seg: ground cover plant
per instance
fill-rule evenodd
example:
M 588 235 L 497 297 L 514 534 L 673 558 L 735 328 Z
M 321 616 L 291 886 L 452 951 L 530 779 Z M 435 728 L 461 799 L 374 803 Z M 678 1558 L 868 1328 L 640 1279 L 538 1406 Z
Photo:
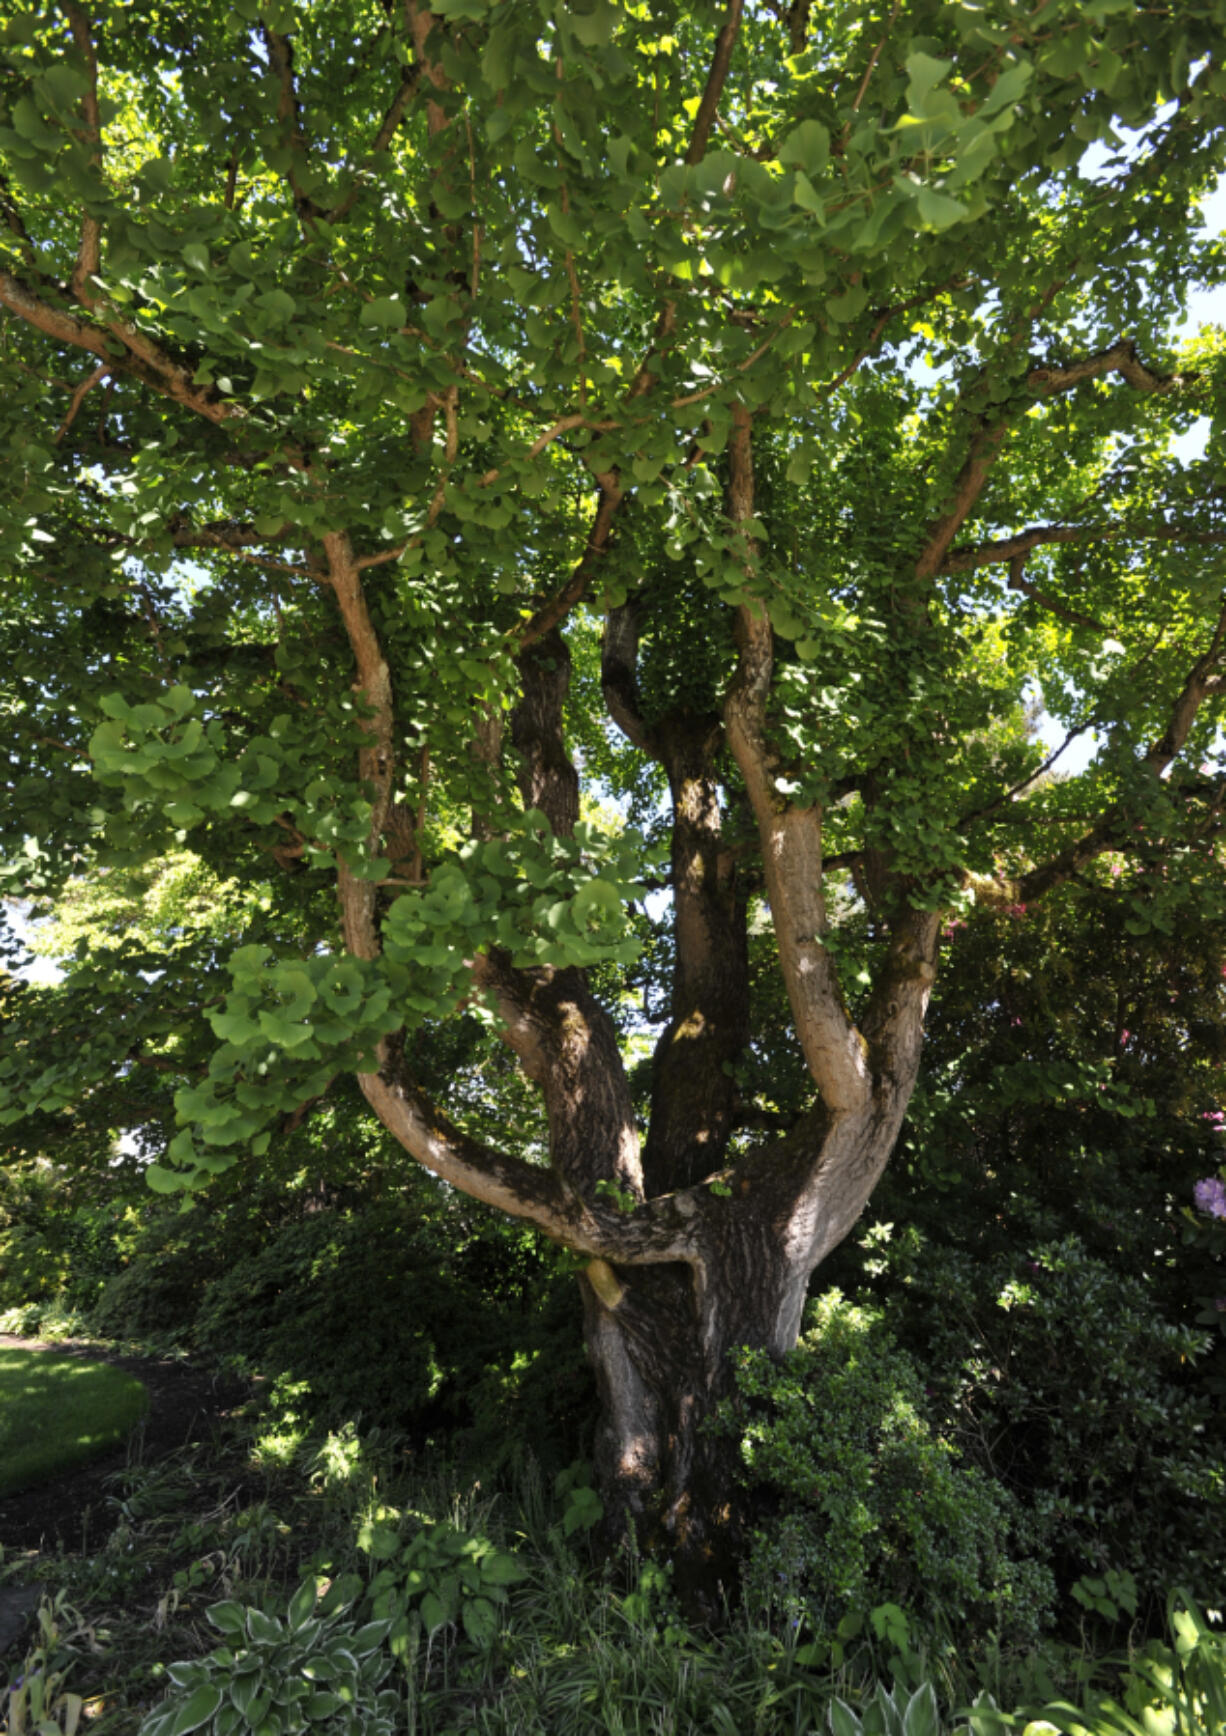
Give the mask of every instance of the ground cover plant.
M 124 1442 L 146 1411 L 148 1393 L 136 1377 L 102 1363 L 65 1355 L 0 1346 L 0 1497 L 59 1475 Z
M 1226 1680 L 1226 1636 L 1183 1600 L 1171 1599 L 1165 1634 L 1131 1646 L 1125 1621 L 1107 1657 L 1046 1641 L 1026 1654 L 971 1655 L 923 1634 L 894 1603 L 844 1617 L 823 1645 L 810 1628 L 746 1603 L 729 1612 L 719 1633 L 686 1622 L 668 1569 L 632 1551 L 614 1564 L 597 1547 L 593 1512 L 578 1498 L 583 1468 L 555 1480 L 528 1468 L 494 1496 L 450 1467 L 413 1464 L 397 1437 L 339 1432 L 302 1441 L 289 1459 L 268 1450 L 266 1422 L 251 1416 L 238 1432 L 154 1466 L 133 1465 L 112 1480 L 114 1532 L 89 1555 L 68 1553 L 39 1564 L 48 1592 L 28 1657 L 10 1665 L 9 1727 L 20 1731 L 33 1690 L 63 1736 L 71 1719 L 106 1736 L 135 1736 L 189 1723 L 216 1736 L 244 1736 L 273 1718 L 284 1732 L 386 1727 L 425 1736 L 464 1732 L 555 1736 L 855 1736 L 858 1731 L 910 1736 L 1000 1736 L 1008 1730 L 1098 1736 L 1172 1729 L 1177 1710 L 1188 1736 L 1210 1736 Z

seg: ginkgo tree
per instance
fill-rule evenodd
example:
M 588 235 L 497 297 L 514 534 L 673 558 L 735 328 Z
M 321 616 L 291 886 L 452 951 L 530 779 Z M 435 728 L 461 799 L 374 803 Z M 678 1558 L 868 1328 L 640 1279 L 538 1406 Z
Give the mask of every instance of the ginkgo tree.
M 223 991 L 184 998 L 182 982 L 81 956 L 47 1004 L 76 995 L 76 1022 L 10 1017 L 0 1073 L 6 1123 L 75 1102 L 139 1062 L 181 1069 L 177 1131 L 147 1177 L 168 1193 L 260 1156 L 282 1126 L 345 1073 L 413 1160 L 582 1255 L 586 1337 L 603 1404 L 597 1464 L 607 1506 L 702 1560 L 731 1512 L 727 1443 L 702 1425 L 727 1387 L 733 1347 L 789 1348 L 813 1271 L 856 1221 L 889 1159 L 914 1086 L 944 926 L 973 900 L 1018 907 L 1129 858 L 1130 922 L 1188 923 L 1220 896 L 1221 720 L 1226 689 L 1219 333 L 1172 344 L 1190 282 L 1215 282 L 1223 261 L 1197 216 L 1226 159 L 1226 0 L 885 0 L 676 6 L 664 0 L 333 0 L 15 3 L 4 26 L 0 87 L 0 328 L 6 893 L 48 907 L 71 878 L 189 850 L 229 881 L 261 886 L 269 921 L 229 958 Z M 495 1147 L 421 1087 L 414 1056 L 459 1018 L 511 1053 L 544 1107 L 548 1150 L 510 1124 Z M 1022 702 L 1039 691 L 1070 734 L 1099 733 L 1086 771 L 1060 779 L 1026 729 Z M 783 1041 L 804 1056 L 808 1094 L 781 1107 L 762 1061 Z M 644 1070 L 640 948 L 653 923 L 658 1030 Z M 1204 457 L 1179 458 L 1173 440 L 1210 419 Z

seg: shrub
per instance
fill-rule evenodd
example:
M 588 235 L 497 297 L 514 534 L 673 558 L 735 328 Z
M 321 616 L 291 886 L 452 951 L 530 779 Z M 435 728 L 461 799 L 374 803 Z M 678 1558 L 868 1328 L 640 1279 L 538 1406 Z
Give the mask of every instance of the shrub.
M 778 1511 L 755 1534 L 749 1557 L 747 1583 L 751 1596 L 807 1615 L 818 1630 L 849 1613 L 892 1602 L 910 1611 L 926 1629 L 999 1634 L 1018 1644 L 1032 1644 L 1047 1614 L 1053 1587 L 1047 1571 L 1034 1560 L 1013 1558 L 1011 1534 L 1019 1530 L 1020 1512 L 1004 1490 L 960 1458 L 926 1419 L 924 1386 L 915 1365 L 885 1329 L 878 1314 L 852 1305 L 834 1290 L 809 1306 L 807 1330 L 781 1366 L 760 1352 L 742 1352 L 736 1382 L 745 1408 L 739 1423 L 748 1483 Z
M 576 1308 L 558 1306 L 567 1275 L 524 1236 L 482 1217 L 473 1225 L 427 1201 L 377 1203 L 352 1213 L 325 1209 L 281 1226 L 260 1250 L 236 1261 L 207 1287 L 193 1329 L 195 1344 L 211 1353 L 237 1355 L 295 1390 L 295 1409 L 307 1421 L 332 1422 L 361 1417 L 362 1423 L 468 1435 L 460 1444 L 485 1461 L 504 1459 L 515 1449 L 547 1450 L 552 1435 L 574 1434 L 564 1415 L 582 1406 L 591 1384 L 575 1377 L 581 1357 Z
M 0 1170 L 0 1310 L 34 1304 L 47 1307 L 58 1299 L 68 1308 L 88 1306 L 95 1298 L 101 1283 L 117 1268 L 114 1240 L 116 1209 L 91 1197 L 100 1191 L 95 1177 L 74 1175 L 41 1157 Z
M 134 1238 L 125 1267 L 108 1280 L 89 1311 L 91 1329 L 102 1336 L 116 1340 L 153 1338 L 185 1340 L 209 1282 L 225 1266 L 218 1223 L 209 1221 L 209 1214 L 199 1210 L 184 1214 L 154 1207 Z
M 927 1380 L 938 1392 L 952 1437 L 967 1460 L 1012 1489 L 1033 1516 L 1066 1588 L 1087 1571 L 1131 1571 L 1156 1612 L 1169 1584 L 1182 1583 L 1207 1603 L 1221 1596 L 1221 1539 L 1226 1533 L 1226 1485 L 1222 1425 L 1196 1375 L 1206 1335 L 1166 1318 L 1147 1279 L 1118 1271 L 1070 1236 L 1018 1253 L 982 1259 L 908 1235 L 880 1249 L 886 1277 L 886 1318 L 899 1337 L 923 1356 Z

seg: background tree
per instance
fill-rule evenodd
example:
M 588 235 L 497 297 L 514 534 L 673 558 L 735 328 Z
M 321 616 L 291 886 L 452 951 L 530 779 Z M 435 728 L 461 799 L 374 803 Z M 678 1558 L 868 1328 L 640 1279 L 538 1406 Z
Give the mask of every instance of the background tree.
M 887 1164 L 913 1089 L 944 922 L 972 901 L 1020 910 L 1112 854 L 1144 863 L 1148 906 L 1183 924 L 1219 904 L 1217 727 L 1226 688 L 1219 460 L 1177 460 L 1170 440 L 1222 401 L 1217 336 L 1174 355 L 1168 335 L 1191 280 L 1220 268 L 1195 211 L 1223 161 L 1222 4 L 892 7 L 486 4 L 242 5 L 21 9 L 6 27 L 0 134 L 8 667 L 6 866 L 12 891 L 47 902 L 89 862 L 128 868 L 178 845 L 265 901 L 245 945 L 193 982 L 86 958 L 63 986 L 77 1020 L 13 1023 L 3 1063 L 8 1120 L 59 1109 L 141 1061 L 184 1067 L 175 1135 L 148 1180 L 170 1192 L 230 1167 L 346 1074 L 416 1162 L 585 1256 L 586 1337 L 604 1401 L 599 1468 L 617 1510 L 653 1511 L 687 1552 L 708 1550 L 727 1499 L 725 1448 L 700 1431 L 739 1342 L 780 1353 L 794 1341 L 810 1273 L 852 1227 Z M 417 1065 L 456 1017 L 510 1051 L 545 1112 L 498 1133 L 444 1112 Z M 646 1077 L 628 1070 L 645 891 L 668 889 L 670 996 Z M 1040 750 L 1008 718 L 1035 684 L 1075 734 L 1097 725 L 1107 744 L 1079 779 L 1041 782 Z M 804 1078 L 780 1103 L 762 1064 L 780 1017 L 779 981 Z

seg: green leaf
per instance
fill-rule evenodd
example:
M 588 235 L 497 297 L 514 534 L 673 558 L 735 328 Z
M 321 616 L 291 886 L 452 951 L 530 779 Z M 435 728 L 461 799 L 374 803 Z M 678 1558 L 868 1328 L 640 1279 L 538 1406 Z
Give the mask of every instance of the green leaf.
M 461 1610 L 461 1619 L 465 1632 L 472 1643 L 482 1649 L 487 1649 L 496 1637 L 498 1625 L 497 1613 L 494 1605 L 486 1598 L 478 1596 L 464 1599 Z
M 431 1590 L 423 1596 L 420 1607 L 421 1618 L 427 1633 L 431 1635 L 446 1623 L 449 1618 L 444 1603 L 437 1593 Z
M 904 1713 L 902 1736 L 942 1736 L 941 1720 L 932 1684 L 925 1682 L 912 1696 Z
M 493 1585 L 504 1586 L 519 1582 L 528 1577 L 528 1569 L 514 1556 L 505 1552 L 493 1551 L 481 1561 L 481 1574 L 483 1579 Z
M 849 1705 L 836 1695 L 830 1704 L 828 1711 L 829 1724 L 832 1736 L 864 1736 L 864 1728 L 859 1718 Z
M 224 1600 L 208 1607 L 205 1611 L 206 1618 L 224 1634 L 232 1636 L 243 1634 L 245 1624 L 245 1613 L 243 1606 L 232 1600 Z
M 202 1683 L 184 1700 L 178 1704 L 167 1728 L 167 1736 L 185 1736 L 211 1720 L 222 1701 L 222 1690 L 214 1683 Z
M 926 183 L 918 188 L 916 202 L 919 216 L 923 227 L 934 230 L 942 230 L 968 217 L 967 209 L 957 200 L 934 189 Z
M 280 1622 L 256 1608 L 252 1607 L 247 1609 L 247 1631 L 253 1641 L 266 1643 L 275 1642 L 284 1637 L 284 1631 Z
M 805 120 L 789 133 L 778 153 L 778 160 L 785 165 L 801 169 L 808 177 L 820 176 L 826 168 L 829 160 L 829 135 L 826 129 L 815 120 Z
M 296 1631 L 305 1626 L 314 1613 L 317 1597 L 317 1590 L 315 1580 L 311 1578 L 303 1581 L 291 1598 L 288 1608 L 287 1616 L 291 1628 Z
M 826 310 L 832 319 L 840 323 L 846 323 L 855 318 L 868 306 L 868 294 L 863 285 L 850 285 L 843 294 L 827 301 Z
M 990 94 L 978 112 L 981 117 L 987 118 L 1018 102 L 1033 75 L 1033 66 L 1028 62 L 1020 61 L 998 76 Z
M 406 323 L 407 316 L 403 303 L 396 297 L 386 297 L 372 300 L 363 307 L 360 318 L 360 324 L 388 329 L 398 329 Z
M 185 1185 L 185 1178 L 181 1172 L 168 1169 L 156 1162 L 151 1162 L 144 1169 L 144 1179 L 146 1184 L 152 1191 L 164 1194 L 168 1194 L 182 1191 Z
M 953 103 L 949 92 L 938 92 L 937 88 L 950 72 L 954 63 L 949 60 L 939 59 L 922 52 L 917 52 L 907 57 L 905 64 L 908 75 L 907 100 L 908 107 L 913 114 L 926 117 L 935 111 L 933 107 Z
M 400 1548 L 401 1538 L 397 1530 L 367 1517 L 358 1529 L 357 1541 L 359 1548 L 376 1560 L 389 1560 Z

